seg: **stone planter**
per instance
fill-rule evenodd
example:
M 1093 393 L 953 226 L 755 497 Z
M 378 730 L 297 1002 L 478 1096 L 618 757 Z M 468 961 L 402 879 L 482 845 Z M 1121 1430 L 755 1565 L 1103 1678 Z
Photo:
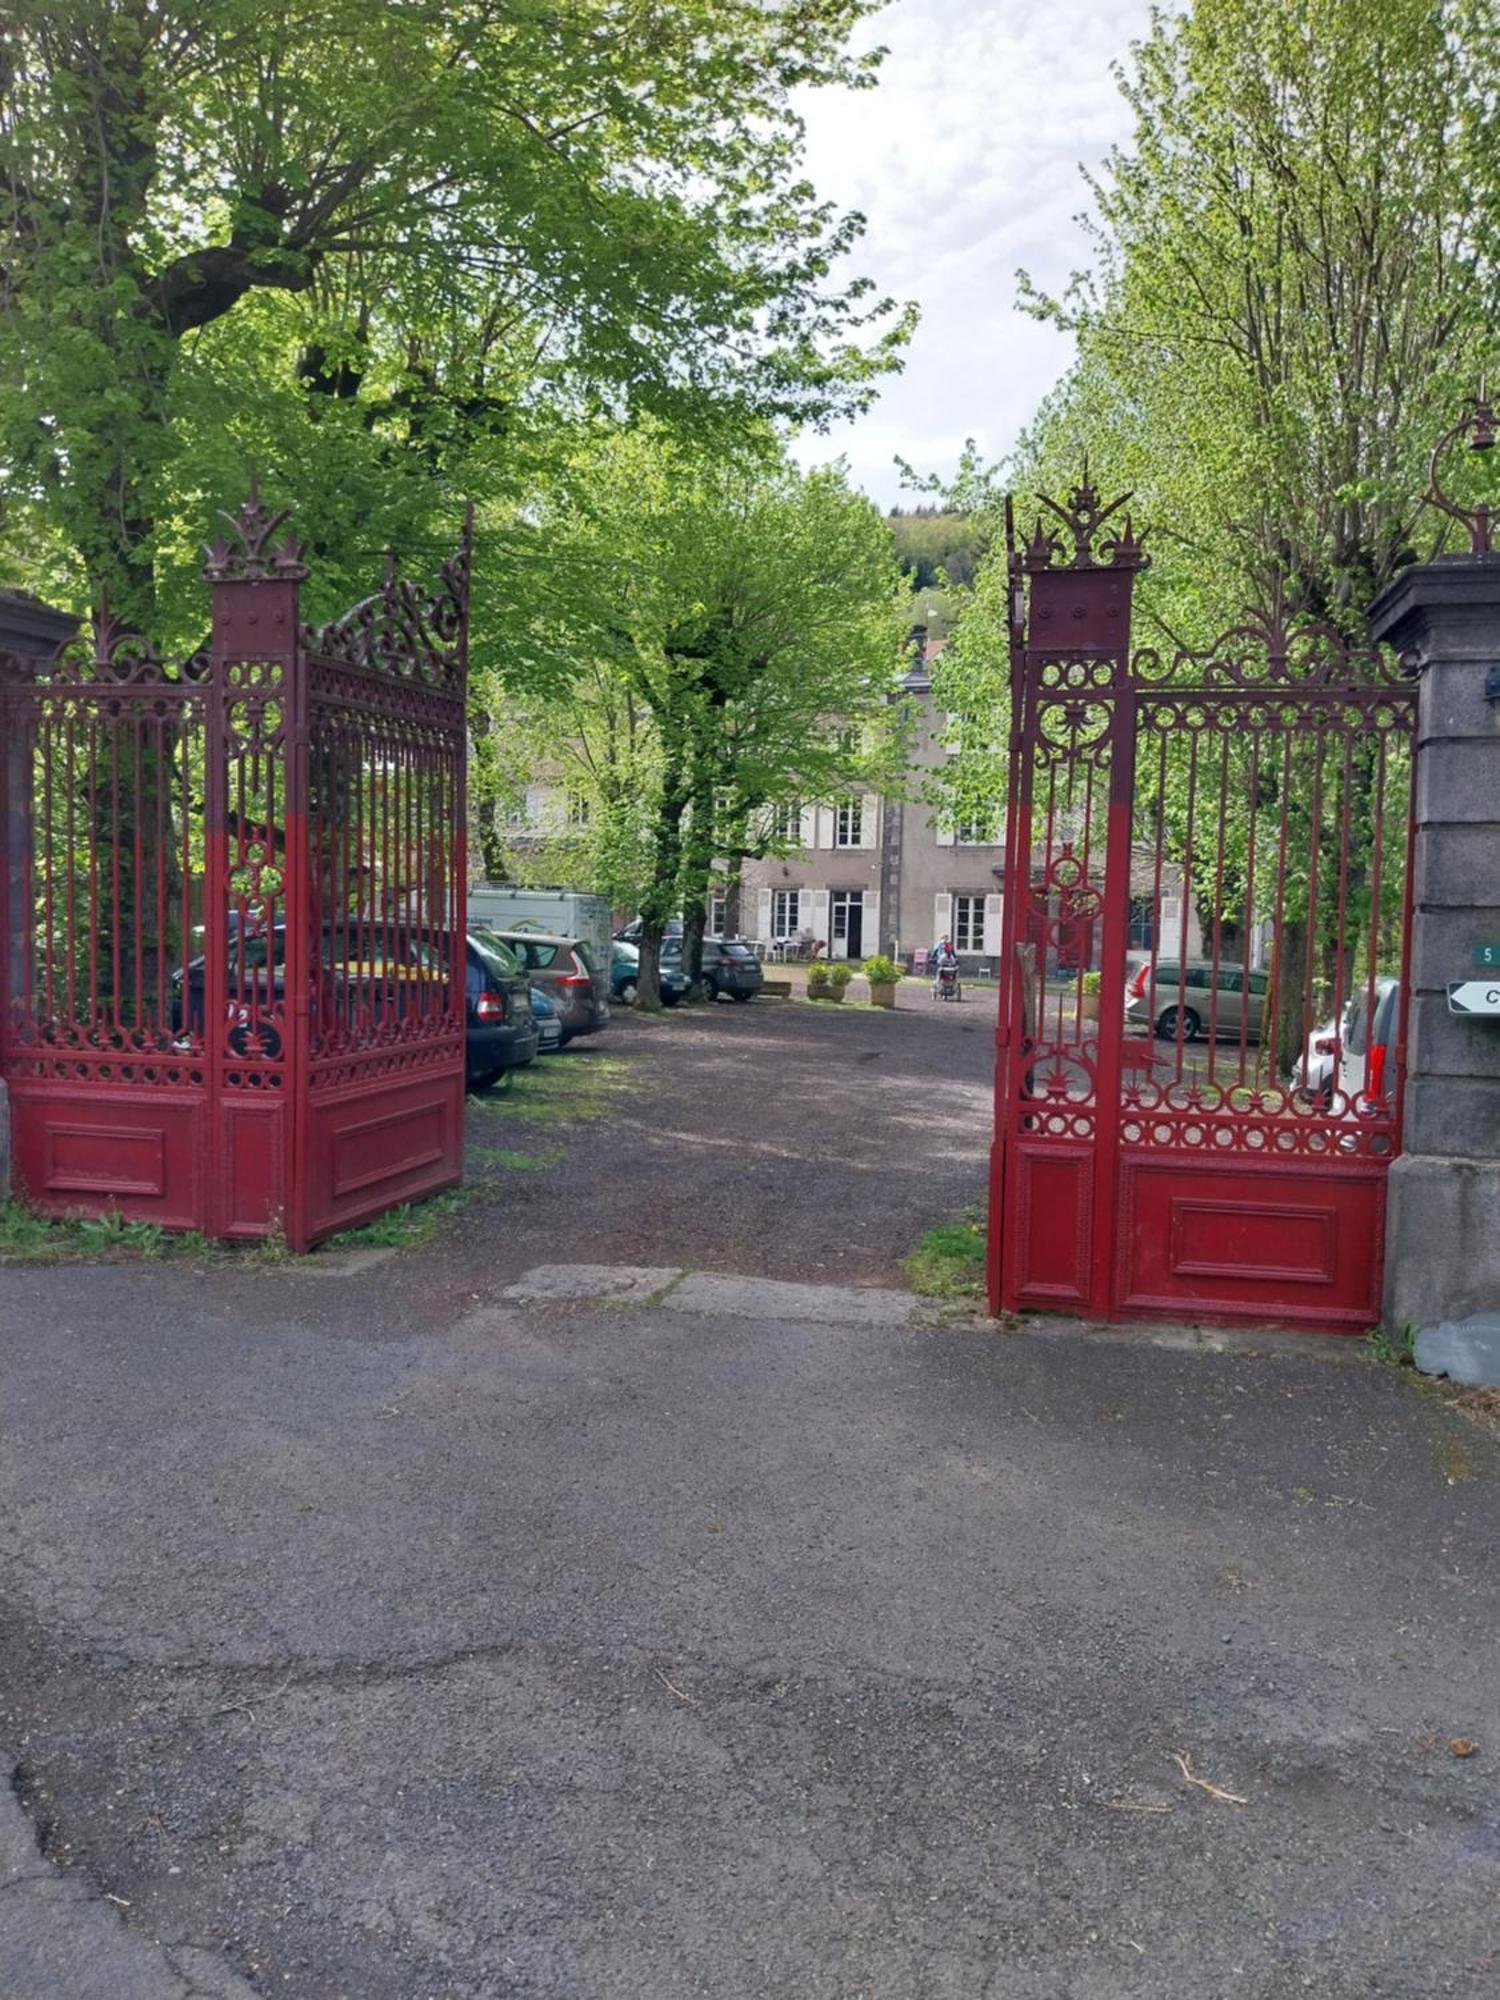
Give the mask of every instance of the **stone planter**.
M 1098 1022 L 1100 1007 L 1100 996 L 1096 993 L 1085 993 L 1079 996 L 1077 1019 L 1081 1021 Z
M 890 1010 L 894 1009 L 897 986 L 895 981 L 889 982 L 869 982 L 870 1004 L 875 1007 Z

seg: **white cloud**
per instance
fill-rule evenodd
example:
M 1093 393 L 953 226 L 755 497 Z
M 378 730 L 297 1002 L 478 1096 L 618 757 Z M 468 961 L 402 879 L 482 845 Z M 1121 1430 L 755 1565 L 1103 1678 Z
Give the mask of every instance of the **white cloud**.
M 1009 449 L 1071 357 L 1066 337 L 1015 312 L 1015 271 L 1024 266 L 1044 289 L 1057 289 L 1089 256 L 1077 217 L 1088 201 L 1079 165 L 1094 167 L 1129 133 L 1129 114 L 1110 69 L 1149 27 L 1149 0 L 1052 0 L 1044 9 L 1021 0 L 896 0 L 870 27 L 868 40 L 889 47 L 878 89 L 863 93 L 809 93 L 801 107 L 808 125 L 808 175 L 825 197 L 867 216 L 868 228 L 850 265 L 873 278 L 880 292 L 919 301 L 923 315 L 902 375 L 889 383 L 869 416 L 799 443 L 798 455 L 809 464 L 844 455 L 854 476 L 884 505 L 901 499 L 896 454 L 924 471 L 952 472 L 963 438 L 973 435 L 988 459 Z

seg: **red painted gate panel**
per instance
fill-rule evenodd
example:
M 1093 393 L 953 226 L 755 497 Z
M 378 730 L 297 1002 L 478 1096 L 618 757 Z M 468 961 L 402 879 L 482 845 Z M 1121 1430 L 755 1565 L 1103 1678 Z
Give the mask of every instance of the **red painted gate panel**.
M 1056 513 L 1064 528 L 1012 546 L 1012 757 L 991 1202 L 991 1298 L 996 1310 L 1049 1309 L 1102 1318 L 1254 1319 L 1360 1331 L 1378 1318 L 1386 1173 L 1399 1144 L 1401 1024 L 1407 932 L 1415 691 L 1383 654 L 1353 651 L 1328 629 L 1291 620 L 1277 603 L 1202 654 L 1130 648 L 1131 586 L 1146 557 L 1086 482 Z
M 2 924 L 7 984 L 0 1057 L 10 1094 L 16 1182 L 43 1214 L 106 1213 L 226 1238 L 284 1235 L 294 1248 L 460 1178 L 464 1050 L 463 852 L 468 541 L 428 592 L 395 578 L 346 618 L 313 634 L 299 624 L 300 549 L 254 492 L 207 555 L 214 613 L 209 649 L 182 664 L 167 663 L 102 610 L 90 640 L 71 640 L 47 660 L 0 658 L 1 781 L 10 873 Z

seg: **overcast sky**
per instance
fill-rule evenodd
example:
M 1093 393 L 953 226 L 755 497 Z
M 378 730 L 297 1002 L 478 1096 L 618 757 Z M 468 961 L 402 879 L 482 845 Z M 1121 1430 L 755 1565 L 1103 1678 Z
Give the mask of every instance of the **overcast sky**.
M 900 377 L 890 382 L 869 415 L 828 435 L 802 439 L 797 453 L 809 464 L 844 454 L 855 479 L 883 506 L 906 500 L 893 461 L 897 454 L 925 472 L 951 473 L 965 438 L 973 435 L 988 460 L 1008 450 L 1070 358 L 1066 336 L 1015 311 L 1015 271 L 1022 266 L 1046 289 L 1059 287 L 1088 254 L 1075 218 L 1088 199 L 1078 165 L 1094 165 L 1129 132 L 1128 112 L 1110 70 L 1149 25 L 1146 0 L 894 0 L 867 28 L 866 41 L 890 49 L 875 92 L 807 95 L 808 175 L 826 198 L 866 213 L 869 228 L 854 257 L 883 293 L 920 302 L 923 318 Z

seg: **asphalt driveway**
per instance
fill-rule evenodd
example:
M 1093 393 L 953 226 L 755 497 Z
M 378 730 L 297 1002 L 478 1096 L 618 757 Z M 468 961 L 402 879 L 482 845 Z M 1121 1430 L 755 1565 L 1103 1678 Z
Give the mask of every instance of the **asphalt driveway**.
M 302 2000 L 671 2000 L 691 1995 L 920 2000 L 1476 1995 L 1497 1990 L 1500 1451 L 1488 1436 L 1345 1345 L 1269 1341 L 1267 1351 L 889 1320 L 860 1304 L 924 1227 L 979 1197 L 989 1048 L 979 1019 L 753 1007 L 624 1031 L 577 1063 L 598 1117 L 498 1107 L 473 1114 L 486 1198 L 433 1243 L 356 1277 L 106 1266 L 0 1270 L 0 1730 L 50 1855 L 104 1892 L 138 1933 L 220 1956 L 263 1994 Z M 821 1317 L 586 1299 L 528 1304 L 506 1294 L 522 1270 L 554 1261 L 663 1264 L 840 1282 Z

